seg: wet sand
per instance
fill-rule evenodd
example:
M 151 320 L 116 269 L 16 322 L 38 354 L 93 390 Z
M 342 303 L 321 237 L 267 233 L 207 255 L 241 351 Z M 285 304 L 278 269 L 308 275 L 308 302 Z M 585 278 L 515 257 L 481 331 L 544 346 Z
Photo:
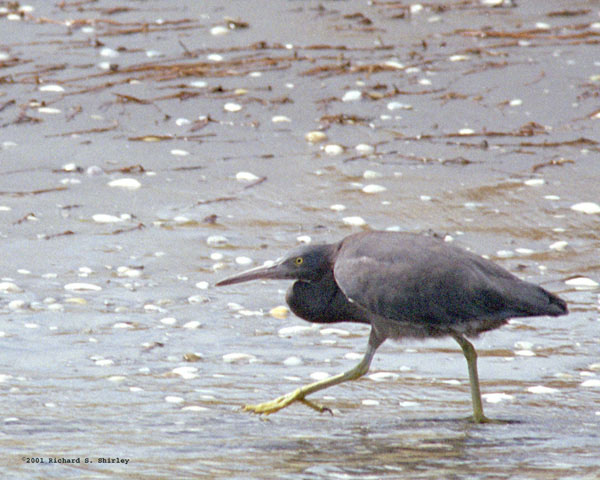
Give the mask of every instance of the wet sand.
M 600 9 L 590 1 L 492 2 L 475 1 L 415 3 L 381 2 L 227 2 L 30 2 L 19 9 L 0 2 L 0 239 L 3 249 L 0 278 L 0 388 L 1 402 L 0 470 L 3 478 L 391 478 L 521 479 L 595 478 L 600 468 L 600 357 L 599 316 L 600 176 L 599 159 Z M 332 241 L 365 228 L 437 233 L 564 297 L 571 307 L 569 317 L 523 319 L 476 339 L 486 415 L 508 422 L 501 425 L 473 425 L 464 420 L 471 408 L 465 360 L 453 340 L 387 342 L 378 351 L 368 377 L 313 396 L 335 413 L 320 415 L 298 404 L 265 419 L 241 412 L 241 405 L 268 400 L 322 375 L 346 371 L 365 350 L 369 328 L 350 324 L 313 327 L 280 309 L 288 283 L 271 281 L 214 289 L 214 283 L 229 274 L 280 256 L 298 243 Z

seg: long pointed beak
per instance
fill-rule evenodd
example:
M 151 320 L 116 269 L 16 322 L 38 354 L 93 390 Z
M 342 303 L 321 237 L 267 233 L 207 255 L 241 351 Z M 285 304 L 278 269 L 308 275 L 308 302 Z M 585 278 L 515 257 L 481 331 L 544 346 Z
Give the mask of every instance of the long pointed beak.
M 286 279 L 291 278 L 288 269 L 280 262 L 266 262 L 264 265 L 250 269 L 228 277 L 216 283 L 215 286 L 224 286 L 259 279 Z

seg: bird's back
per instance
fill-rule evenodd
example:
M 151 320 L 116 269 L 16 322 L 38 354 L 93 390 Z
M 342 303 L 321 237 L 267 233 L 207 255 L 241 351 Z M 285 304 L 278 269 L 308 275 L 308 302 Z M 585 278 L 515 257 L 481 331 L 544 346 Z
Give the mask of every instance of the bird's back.
M 335 280 L 349 301 L 371 315 L 371 323 L 387 323 L 388 336 L 397 337 L 406 336 L 419 337 L 447 335 L 456 332 L 473 335 L 502 326 L 509 318 L 545 315 L 557 316 L 567 313 L 566 302 L 538 286 L 521 280 L 491 261 L 431 237 L 398 232 L 367 232 L 346 237 L 342 242 L 334 264 Z

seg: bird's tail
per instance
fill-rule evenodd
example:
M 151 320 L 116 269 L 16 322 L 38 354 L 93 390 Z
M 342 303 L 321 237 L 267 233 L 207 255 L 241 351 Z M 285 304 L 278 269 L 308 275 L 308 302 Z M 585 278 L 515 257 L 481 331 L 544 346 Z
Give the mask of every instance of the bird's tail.
M 568 307 L 566 302 L 555 294 L 549 292 L 541 287 L 535 285 L 535 288 L 525 303 L 526 307 L 524 312 L 528 315 L 540 315 L 559 316 L 568 314 Z
M 554 316 L 558 316 L 565 315 L 569 313 L 568 308 L 566 301 L 555 295 L 545 290 L 544 291 L 548 298 L 548 304 L 547 315 Z

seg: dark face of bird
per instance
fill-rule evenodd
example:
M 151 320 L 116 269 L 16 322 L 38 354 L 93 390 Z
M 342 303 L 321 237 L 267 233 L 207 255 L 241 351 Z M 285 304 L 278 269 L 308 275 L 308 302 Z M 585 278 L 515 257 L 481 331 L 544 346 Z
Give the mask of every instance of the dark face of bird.
M 274 262 L 265 262 L 265 265 L 251 269 L 229 277 L 215 284 L 218 286 L 228 285 L 258 279 L 292 279 L 310 282 L 319 280 L 324 274 L 332 269 L 333 262 L 332 258 L 334 250 L 332 245 L 311 245 L 300 247 L 291 251 L 287 256 Z

